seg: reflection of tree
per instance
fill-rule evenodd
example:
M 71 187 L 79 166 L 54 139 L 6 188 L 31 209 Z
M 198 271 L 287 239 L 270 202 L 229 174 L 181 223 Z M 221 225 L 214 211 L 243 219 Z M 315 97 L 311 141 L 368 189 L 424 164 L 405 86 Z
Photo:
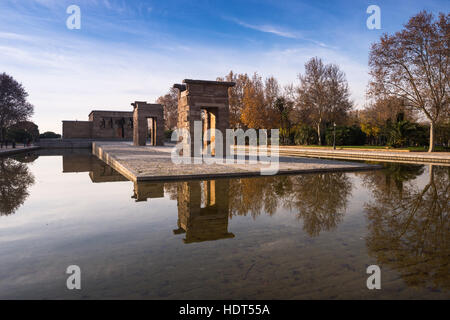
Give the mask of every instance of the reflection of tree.
M 402 191 L 404 182 L 414 179 L 423 174 L 424 170 L 424 165 L 416 164 L 388 163 L 383 163 L 383 169 L 361 173 L 363 177 L 364 184 L 369 188 L 375 187 L 379 190 L 383 190 L 383 192 L 391 192 L 391 188 L 394 186 L 398 191 Z
M 17 209 L 25 200 L 28 196 L 28 189 L 34 182 L 34 177 L 29 171 L 26 165 L 9 158 L 0 158 L 0 215 L 8 215 L 14 213 Z
M 38 154 L 34 152 L 29 152 L 31 153 L 23 153 L 12 156 L 13 159 L 18 161 L 22 163 L 30 163 L 35 161 L 39 156 Z
M 289 198 L 290 200 L 289 206 L 298 209 L 298 217 L 304 221 L 304 229 L 310 236 L 316 236 L 323 230 L 329 231 L 334 229 L 341 221 L 344 215 L 348 198 L 352 190 L 352 184 L 346 173 L 322 173 L 324 174 L 305 175 L 293 176 L 292 193 Z
M 264 211 L 272 215 L 281 204 L 290 209 L 298 210 L 298 217 L 304 221 L 304 229 L 311 235 L 317 235 L 323 230 L 331 230 L 336 227 L 344 215 L 348 197 L 352 189 L 351 181 L 345 173 L 325 173 L 293 176 L 281 176 L 258 178 L 235 179 L 230 181 L 230 214 L 246 215 L 249 211 L 254 217 Z
M 274 214 L 281 201 L 290 191 L 292 189 L 290 177 L 286 176 L 278 176 L 276 177 L 246 178 L 230 180 L 230 214 L 245 215 L 250 212 L 254 218 L 263 211 L 271 215 Z
M 429 175 L 429 180 L 424 187 L 419 189 L 412 180 L 401 188 L 379 188 L 375 184 L 373 190 L 374 200 L 365 206 L 369 222 L 369 235 L 367 239 L 369 254 L 375 256 L 380 264 L 386 264 L 399 271 L 405 281 L 408 285 L 425 287 L 430 285 L 446 289 L 450 289 L 450 270 L 449 266 L 450 244 L 449 234 L 450 226 L 449 219 L 450 187 L 450 167 L 436 167 L 430 166 Z M 396 184 L 392 179 L 391 183 Z

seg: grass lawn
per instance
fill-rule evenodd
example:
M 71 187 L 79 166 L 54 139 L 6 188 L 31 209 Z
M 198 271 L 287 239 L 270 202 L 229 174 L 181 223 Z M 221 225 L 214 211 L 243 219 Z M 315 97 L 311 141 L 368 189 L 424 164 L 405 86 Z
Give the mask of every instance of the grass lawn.
M 428 151 L 428 147 L 408 147 L 407 149 L 411 151 L 412 152 L 426 152 Z M 440 147 L 442 146 L 436 146 L 435 149 L 436 152 L 450 152 L 450 148 Z
M 428 147 L 414 147 L 396 148 L 384 146 L 380 146 L 362 145 L 358 146 L 336 146 L 336 149 L 362 149 L 385 150 L 400 151 L 404 150 L 405 151 L 407 150 L 411 152 L 426 152 L 428 151 Z M 297 147 L 302 147 L 309 148 L 307 147 L 316 148 L 320 148 L 329 149 L 333 147 L 331 146 L 330 146 L 308 145 L 304 146 L 299 146 Z M 440 152 L 450 152 L 450 148 L 448 148 L 437 146 L 436 148 L 435 146 L 435 151 Z
M 378 146 L 364 145 L 360 145 L 358 146 L 336 146 L 337 149 L 350 149 L 348 148 L 355 149 L 383 149 L 402 150 L 407 150 L 407 148 L 400 148 L 396 149 L 394 148 L 390 148 L 386 146 Z M 332 148 L 332 146 L 328 146 L 312 145 L 307 145 L 298 147 L 304 147 L 323 148 L 328 149 Z

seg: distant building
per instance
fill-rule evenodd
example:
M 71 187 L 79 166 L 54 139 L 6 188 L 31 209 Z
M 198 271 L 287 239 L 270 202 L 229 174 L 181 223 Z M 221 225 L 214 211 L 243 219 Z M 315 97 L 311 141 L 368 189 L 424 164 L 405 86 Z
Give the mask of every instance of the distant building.
M 122 140 L 133 140 L 133 111 L 102 111 L 94 110 L 89 115 L 89 121 L 62 121 L 62 135 L 63 139 L 89 139 Z

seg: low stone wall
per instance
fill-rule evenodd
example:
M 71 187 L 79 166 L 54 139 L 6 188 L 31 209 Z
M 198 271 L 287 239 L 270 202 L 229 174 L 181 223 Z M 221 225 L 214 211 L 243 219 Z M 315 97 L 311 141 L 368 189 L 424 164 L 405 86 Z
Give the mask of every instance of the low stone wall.
M 35 143 L 42 148 L 49 149 L 92 149 L 92 143 L 95 141 L 116 141 L 111 139 L 104 140 L 100 139 L 40 139 L 40 141 Z M 132 141 L 130 140 L 124 140 L 120 139 L 119 141 Z
M 92 139 L 42 139 L 37 143 L 41 148 L 56 149 L 60 149 L 65 148 L 63 149 L 82 148 L 86 148 L 88 149 L 92 147 Z
M 0 149 L 0 157 L 8 156 L 16 154 L 29 152 L 34 151 L 40 149 L 40 147 L 38 146 L 32 146 L 28 147 L 23 147 L 11 148 L 5 149 L 7 148 Z

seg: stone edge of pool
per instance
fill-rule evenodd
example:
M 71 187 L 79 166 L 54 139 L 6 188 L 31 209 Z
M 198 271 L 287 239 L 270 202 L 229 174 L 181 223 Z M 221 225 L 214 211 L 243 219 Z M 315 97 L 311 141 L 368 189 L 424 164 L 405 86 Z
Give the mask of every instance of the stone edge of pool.
M 158 150 L 157 147 L 134 147 L 128 143 L 106 142 L 92 142 L 92 153 L 107 164 L 131 181 L 135 182 L 150 181 L 166 181 L 183 180 L 244 177 L 263 177 L 259 167 L 255 166 L 250 169 L 241 169 L 228 166 L 226 172 L 213 172 L 188 174 L 180 172 L 172 173 L 177 170 L 180 171 L 174 164 L 168 163 L 170 156 L 164 155 L 165 159 L 160 158 L 158 164 L 164 163 L 165 169 L 171 169 L 171 174 L 162 175 L 160 174 L 141 174 L 132 167 L 140 158 L 139 154 L 132 154 L 136 150 L 145 157 L 152 156 L 157 157 L 162 155 L 162 153 L 156 153 L 150 154 L 151 151 Z M 279 170 L 276 175 L 299 174 L 334 172 L 345 172 L 373 170 L 383 168 L 379 165 L 353 162 L 349 162 L 317 159 L 316 163 L 322 167 L 314 168 L 299 168 L 300 162 L 293 162 L 285 161 L 282 163 L 286 166 L 292 165 L 292 167 Z M 204 163 L 203 165 L 197 165 L 198 170 L 211 166 Z M 294 157 L 285 156 L 280 154 L 281 157 L 294 160 Z M 150 167 L 156 163 L 154 162 L 147 167 Z M 221 165 L 220 168 L 223 170 L 225 166 Z M 315 162 L 310 159 L 309 163 Z M 147 150 L 149 154 L 144 154 Z
M 0 157 L 4 157 L 22 153 L 30 152 L 35 151 L 41 148 L 40 146 L 32 146 L 30 147 L 21 147 L 12 149 L 0 149 Z

